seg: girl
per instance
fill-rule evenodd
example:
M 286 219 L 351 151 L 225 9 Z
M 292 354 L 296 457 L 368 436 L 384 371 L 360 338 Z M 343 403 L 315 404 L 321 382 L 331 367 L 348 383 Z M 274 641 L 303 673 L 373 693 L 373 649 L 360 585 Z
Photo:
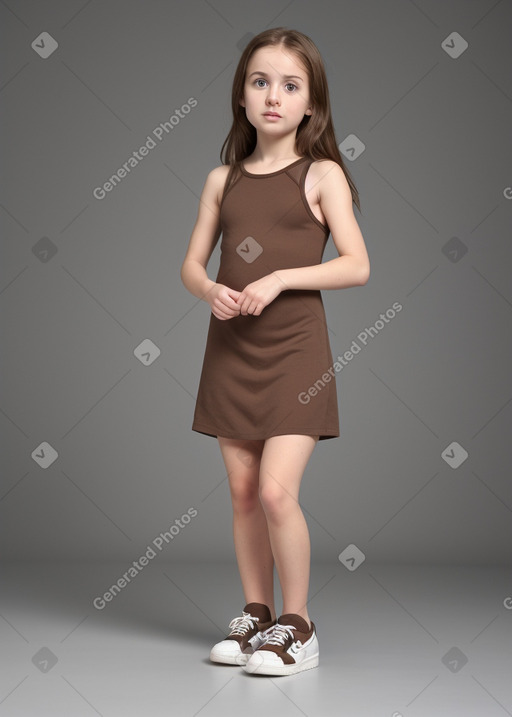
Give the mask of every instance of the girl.
M 241 614 L 230 622 L 231 633 L 211 649 L 211 661 L 239 665 L 250 673 L 282 676 L 318 666 L 319 652 L 316 628 L 307 611 L 310 559 L 310 543 L 307 525 L 299 504 L 299 490 L 303 472 L 318 440 L 339 437 L 336 385 L 320 290 L 363 286 L 369 279 L 369 260 L 363 238 L 353 212 L 352 202 L 360 209 L 358 193 L 338 150 L 332 121 L 326 77 L 322 59 L 312 40 L 300 32 L 280 27 L 260 32 L 247 44 L 236 69 L 232 91 L 233 124 L 221 150 L 222 165 L 209 172 L 201 197 L 197 219 L 180 273 L 186 289 L 209 304 L 211 315 L 192 429 L 217 438 L 228 476 L 232 503 L 235 551 L 246 602 Z M 222 231 L 221 258 L 216 281 L 209 279 L 205 268 Z M 282 590 L 283 610 L 277 621 L 274 608 L 273 571 L 275 562 Z M 329 233 L 340 256 L 321 264 Z

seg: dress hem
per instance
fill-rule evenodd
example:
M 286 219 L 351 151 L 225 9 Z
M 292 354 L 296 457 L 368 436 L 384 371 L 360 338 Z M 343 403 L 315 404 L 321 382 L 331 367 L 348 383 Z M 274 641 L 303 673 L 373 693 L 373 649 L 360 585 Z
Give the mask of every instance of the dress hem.
M 304 435 L 319 436 L 319 440 L 323 440 L 340 437 L 340 432 L 332 429 L 310 429 L 306 430 L 298 428 L 297 429 L 289 428 L 285 430 L 278 430 L 266 435 L 253 435 L 237 433 L 236 435 L 231 431 L 221 432 L 214 428 L 201 424 L 193 424 L 192 430 L 196 432 L 216 438 L 219 436 L 227 438 L 243 440 L 265 440 L 273 436 L 284 435 Z

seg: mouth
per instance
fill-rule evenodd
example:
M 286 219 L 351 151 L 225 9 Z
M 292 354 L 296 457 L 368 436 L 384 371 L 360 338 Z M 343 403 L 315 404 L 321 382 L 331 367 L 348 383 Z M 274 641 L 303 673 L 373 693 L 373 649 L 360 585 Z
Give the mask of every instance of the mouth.
M 265 115 L 264 116 L 272 117 L 276 117 L 280 118 L 282 116 L 277 113 L 273 112 L 267 112 L 263 114 Z

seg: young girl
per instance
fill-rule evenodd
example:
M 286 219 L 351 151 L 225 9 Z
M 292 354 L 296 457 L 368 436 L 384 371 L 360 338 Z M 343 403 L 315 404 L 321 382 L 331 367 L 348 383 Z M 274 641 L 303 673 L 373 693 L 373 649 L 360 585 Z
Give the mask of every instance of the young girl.
M 239 665 L 252 674 L 287 675 L 318 666 L 319 656 L 316 628 L 307 611 L 310 559 L 310 543 L 307 525 L 299 504 L 299 489 L 303 473 L 317 441 L 340 436 L 335 376 L 320 291 L 364 285 L 369 279 L 369 258 L 351 203 L 360 208 L 358 193 L 338 150 L 331 115 L 327 83 L 321 55 L 311 39 L 299 32 L 279 27 L 255 35 L 242 53 L 234 78 L 232 93 L 233 124 L 221 151 L 222 164 L 208 174 L 181 276 L 188 291 L 210 304 L 211 316 L 192 429 L 217 438 L 228 475 L 232 505 L 235 550 L 246 602 L 241 615 L 230 621 L 231 632 L 211 649 L 211 661 Z M 216 281 L 209 279 L 205 268 L 222 231 L 221 258 Z M 282 589 L 283 610 L 276 622 L 273 583 L 274 560 Z M 329 233 L 340 256 L 321 264 Z

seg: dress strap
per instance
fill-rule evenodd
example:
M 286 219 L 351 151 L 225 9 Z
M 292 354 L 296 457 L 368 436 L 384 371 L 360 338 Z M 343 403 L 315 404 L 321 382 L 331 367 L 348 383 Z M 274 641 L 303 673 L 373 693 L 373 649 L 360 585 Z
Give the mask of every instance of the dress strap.
M 296 163 L 292 167 L 285 170 L 285 174 L 286 174 L 300 187 L 301 180 L 305 175 L 307 171 L 313 160 L 308 157 L 303 157 L 302 160 Z
M 301 198 L 305 208 L 313 222 L 324 232 L 325 237 L 329 237 L 330 231 L 328 225 L 324 225 L 315 215 L 312 210 L 307 198 L 305 188 L 306 175 L 311 165 L 315 160 L 311 158 L 307 157 L 305 162 L 304 162 L 299 165 L 300 175 L 297 183 L 299 188 Z

